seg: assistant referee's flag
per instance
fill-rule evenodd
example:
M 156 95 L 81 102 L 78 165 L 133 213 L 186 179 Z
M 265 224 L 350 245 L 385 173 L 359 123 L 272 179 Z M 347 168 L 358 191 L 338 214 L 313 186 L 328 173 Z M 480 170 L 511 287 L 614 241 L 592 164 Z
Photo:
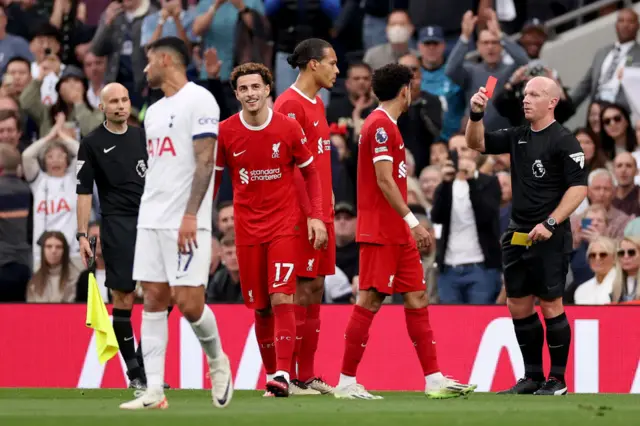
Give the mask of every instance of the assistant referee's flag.
M 94 273 L 94 263 L 92 258 L 89 267 L 88 292 L 86 322 L 86 326 L 95 330 L 98 356 L 99 361 L 102 365 L 119 352 L 118 344 L 112 324 L 105 305 L 102 299 Z M 91 242 L 93 253 L 95 253 L 95 243 Z

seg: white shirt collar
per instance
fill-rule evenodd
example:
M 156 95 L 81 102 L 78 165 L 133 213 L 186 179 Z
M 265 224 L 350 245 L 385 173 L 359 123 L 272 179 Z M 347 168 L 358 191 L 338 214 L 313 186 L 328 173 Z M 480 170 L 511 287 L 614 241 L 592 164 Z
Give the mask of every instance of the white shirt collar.
M 290 86 L 290 87 L 295 91 L 302 97 L 313 104 L 317 104 L 317 100 L 315 99 L 311 99 L 298 88 L 295 85 L 295 83 Z
M 397 120 L 394 119 L 385 109 L 380 106 L 376 108 L 376 110 L 380 110 L 384 112 L 393 123 L 397 125 Z
M 272 119 L 273 115 L 273 110 L 270 108 L 268 108 L 268 115 L 267 119 L 262 125 L 258 126 L 253 126 L 247 123 L 244 118 L 243 116 L 243 112 L 242 111 L 238 113 L 239 116 L 242 124 L 249 130 L 255 131 L 259 131 L 265 129 L 270 123 Z

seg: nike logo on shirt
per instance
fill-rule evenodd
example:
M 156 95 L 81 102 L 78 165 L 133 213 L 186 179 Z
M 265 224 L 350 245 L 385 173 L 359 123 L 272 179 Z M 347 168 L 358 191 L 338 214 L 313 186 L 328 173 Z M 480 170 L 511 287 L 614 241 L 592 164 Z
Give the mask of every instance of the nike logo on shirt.
M 518 144 L 525 144 L 528 142 L 526 141 L 520 140 L 519 139 Z
M 242 155 L 245 151 L 246 153 L 246 150 L 243 151 L 238 153 L 234 152 L 233 155 L 235 157 Z
M 316 121 L 313 123 L 315 127 L 317 127 L 319 123 L 319 121 Z
M 112 147 L 107 149 L 103 149 L 103 150 L 105 154 L 109 152 L 115 148 L 117 146 L 112 146 Z

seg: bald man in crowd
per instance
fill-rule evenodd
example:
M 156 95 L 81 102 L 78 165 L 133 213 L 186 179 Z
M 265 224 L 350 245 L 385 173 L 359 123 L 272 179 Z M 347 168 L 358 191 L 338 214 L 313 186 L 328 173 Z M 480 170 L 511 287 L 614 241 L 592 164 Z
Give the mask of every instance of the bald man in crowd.
M 587 196 L 587 179 L 584 154 L 577 139 L 555 120 L 554 111 L 560 98 L 561 90 L 553 80 L 545 77 L 537 77 L 530 80 L 525 87 L 523 105 L 527 125 L 486 133 L 482 119 L 489 100 L 486 89 L 482 86 L 471 99 L 471 111 L 465 134 L 468 147 L 486 154 L 511 154 L 512 202 L 511 220 L 502 240 L 504 277 L 508 308 L 512 317 L 516 336 L 523 358 L 525 375 L 511 388 L 500 393 L 510 394 L 563 395 L 567 393 L 565 374 L 571 340 L 571 331 L 562 300 L 572 247 L 570 215 Z M 545 333 L 538 314 L 534 308 L 538 299 L 546 326 L 546 338 L 551 362 L 549 374 L 545 375 L 542 362 Z
M 100 238 L 106 273 L 105 286 L 110 289 L 113 300 L 113 326 L 121 353 L 125 361 L 131 388 L 146 389 L 146 380 L 141 358 L 137 358 L 131 323 L 131 312 L 134 304 L 136 283 L 132 277 L 134 253 L 137 230 L 137 218 L 147 170 L 147 149 L 144 129 L 126 125 L 132 108 L 127 89 L 119 83 L 112 83 L 105 86 L 100 94 L 100 110 L 106 115 L 106 121 L 85 137 L 80 145 L 77 164 L 77 208 L 78 230 L 77 236 L 83 261 L 86 266 L 93 255 L 87 235 L 94 183 L 97 187 L 101 210 Z

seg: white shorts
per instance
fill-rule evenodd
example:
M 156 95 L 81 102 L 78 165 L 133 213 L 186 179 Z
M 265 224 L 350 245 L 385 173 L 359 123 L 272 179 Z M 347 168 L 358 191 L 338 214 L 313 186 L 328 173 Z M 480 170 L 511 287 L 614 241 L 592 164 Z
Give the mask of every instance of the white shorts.
M 183 254 L 179 253 L 177 241 L 178 237 L 178 230 L 166 229 L 142 229 L 138 228 L 137 233 L 133 271 L 133 279 L 148 282 L 167 282 L 171 286 L 196 286 L 206 285 L 208 281 L 211 258 L 211 230 L 197 230 L 197 246 L 191 254 Z

